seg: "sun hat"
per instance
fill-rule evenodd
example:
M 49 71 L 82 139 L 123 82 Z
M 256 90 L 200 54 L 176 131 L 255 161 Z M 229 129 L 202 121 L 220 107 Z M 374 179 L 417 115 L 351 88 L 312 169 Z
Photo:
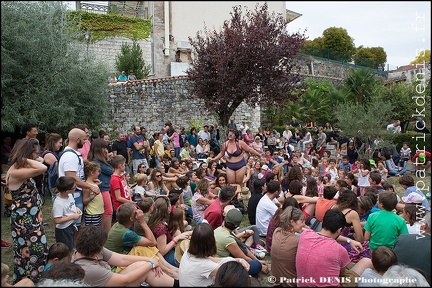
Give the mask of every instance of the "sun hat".
M 185 251 L 189 248 L 190 244 L 190 239 L 185 239 L 180 241 L 179 241 L 175 248 L 175 259 L 179 264 L 181 261 L 181 259 Z

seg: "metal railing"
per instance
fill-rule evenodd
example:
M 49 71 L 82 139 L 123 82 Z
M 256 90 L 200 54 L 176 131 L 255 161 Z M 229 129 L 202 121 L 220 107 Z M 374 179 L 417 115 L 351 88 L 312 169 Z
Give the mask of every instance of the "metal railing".
M 77 9 L 80 9 L 88 12 L 102 14 L 117 14 L 122 16 L 126 16 L 145 19 L 149 18 L 148 7 L 144 6 L 143 3 L 145 1 L 106 1 L 106 4 L 102 3 L 98 4 L 95 4 L 91 2 L 86 2 L 78 1 Z
M 336 63 L 342 64 L 353 67 L 359 67 L 370 68 L 377 73 L 382 74 L 387 74 L 389 69 L 386 69 L 386 65 L 377 62 L 365 57 L 356 57 L 356 55 L 351 55 L 337 51 L 325 48 L 309 47 L 305 47 L 302 51 L 303 54 L 312 56 L 315 58 Z

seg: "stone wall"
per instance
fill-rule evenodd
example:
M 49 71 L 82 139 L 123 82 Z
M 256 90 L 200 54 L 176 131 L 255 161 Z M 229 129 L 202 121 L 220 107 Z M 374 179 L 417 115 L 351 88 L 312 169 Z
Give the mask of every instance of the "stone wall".
M 110 118 L 111 122 L 102 127 L 108 131 L 117 130 L 123 132 L 130 131 L 132 126 L 138 124 L 146 127 L 147 131 L 151 133 L 159 130 L 168 119 L 177 126 L 182 125 L 189 129 L 192 125 L 192 121 L 202 123 L 217 124 L 215 117 L 207 110 L 199 100 L 187 100 L 185 96 L 188 92 L 187 86 L 188 82 L 187 76 L 166 77 L 170 74 L 170 64 L 174 56 L 172 52 L 168 57 L 164 56 L 162 50 L 163 40 L 159 37 L 138 41 L 143 51 L 143 57 L 147 65 L 152 63 L 152 48 L 155 52 L 154 60 L 156 64 L 154 68 L 155 74 L 147 79 L 124 83 L 110 84 L 110 100 L 112 107 Z M 301 73 L 304 77 L 312 77 L 316 79 L 330 81 L 334 86 L 339 86 L 353 67 L 307 56 L 300 59 Z M 120 52 L 122 43 L 132 44 L 132 40 L 121 37 L 112 37 L 89 45 L 81 43 L 84 53 L 92 53 L 98 59 L 106 63 L 113 71 L 118 72 L 115 68 L 115 59 Z M 241 104 L 233 115 L 238 126 L 244 119 L 254 134 L 260 126 L 268 123 L 258 107 L 253 109 L 245 104 Z M 155 15 L 155 30 L 161 30 L 159 15 Z
M 160 130 L 168 119 L 177 127 L 182 125 L 189 129 L 192 125 L 192 121 L 205 124 L 217 124 L 216 118 L 203 106 L 203 102 L 199 100 L 190 100 L 185 97 L 187 95 L 189 82 L 188 78 L 184 76 L 155 79 L 140 80 L 127 82 L 121 82 L 114 84 L 110 84 L 110 102 L 112 106 L 110 118 L 111 122 L 106 124 L 103 128 L 107 131 L 120 131 L 124 133 L 131 131 L 131 126 L 138 125 L 146 127 L 149 134 Z M 260 111 L 259 107 L 254 109 L 242 103 L 237 109 L 233 115 L 237 124 L 239 126 L 244 119 L 251 128 L 255 132 L 261 123 Z

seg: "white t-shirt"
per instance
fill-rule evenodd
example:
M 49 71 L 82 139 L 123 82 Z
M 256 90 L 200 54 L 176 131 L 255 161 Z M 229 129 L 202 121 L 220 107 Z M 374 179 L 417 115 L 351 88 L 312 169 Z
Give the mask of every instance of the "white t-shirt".
M 222 259 L 217 263 L 207 258 L 198 258 L 188 253 L 188 250 L 186 250 L 183 255 L 180 262 L 179 271 L 179 283 L 180 287 L 206 287 L 212 284 L 215 278 L 209 275 L 219 266 L 229 261 L 234 261 L 234 258 L 230 257 L 226 257 Z
M 266 236 L 269 223 L 271 219 L 275 213 L 278 208 L 276 205 L 277 201 L 277 199 L 271 200 L 266 193 L 260 200 L 257 206 L 256 211 L 256 223 L 260 236 Z
M 283 133 L 283 137 L 287 140 L 285 141 L 290 141 L 288 140 L 292 137 L 292 133 L 291 130 L 284 130 Z
M 53 214 L 53 218 L 57 218 L 65 216 L 69 216 L 74 214 L 77 212 L 75 204 L 75 201 L 72 195 L 73 194 L 68 194 L 68 199 L 64 199 L 57 196 L 54 201 L 52 210 Z M 64 229 L 68 227 L 72 224 L 76 222 L 76 220 L 71 220 L 61 223 L 55 225 L 56 228 L 60 229 Z
M 365 172 L 367 171 L 368 173 L 366 176 L 362 176 L 362 171 L 361 173 L 359 169 L 358 176 L 358 186 L 363 187 L 369 187 L 370 185 L 369 179 L 369 170 L 364 170 Z
M 145 191 L 144 187 L 137 185 L 134 188 L 134 194 L 139 194 L 141 196 L 145 196 Z
M 205 130 L 200 130 L 198 134 L 198 137 L 203 139 L 204 140 L 210 140 L 210 133 L 208 132 L 203 131 Z
M 249 128 L 247 124 L 246 123 L 243 127 L 243 123 L 240 127 L 240 130 L 242 135 L 247 134 L 246 132 Z
M 65 176 L 65 172 L 68 171 L 72 171 L 76 172 L 76 176 L 83 181 L 85 181 L 84 166 L 83 158 L 81 153 L 75 150 L 68 146 L 69 147 L 66 147 L 61 156 L 59 163 L 59 177 Z M 74 150 L 78 155 L 78 156 L 73 152 L 65 152 L 68 150 Z M 77 187 L 78 190 L 81 190 L 81 188 Z
M 420 229 L 422 225 L 419 221 L 416 221 L 412 226 L 409 224 L 407 224 L 408 233 L 411 234 L 420 234 Z
M 393 124 L 389 124 L 387 127 L 387 130 L 389 130 L 396 134 L 397 133 L 401 132 L 401 127 L 399 125 L 395 127 Z

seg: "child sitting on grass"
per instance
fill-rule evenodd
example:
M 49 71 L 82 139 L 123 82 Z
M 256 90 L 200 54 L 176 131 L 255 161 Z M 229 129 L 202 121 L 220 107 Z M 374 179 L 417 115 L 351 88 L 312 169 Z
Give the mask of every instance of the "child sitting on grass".
M 397 199 L 396 194 L 390 191 L 384 191 L 379 193 L 378 200 L 378 206 L 381 210 L 370 215 L 369 216 L 364 227 L 365 231 L 364 236 L 365 240 L 370 240 L 369 245 L 371 251 L 372 251 L 379 246 L 386 246 L 391 249 L 392 249 L 399 235 L 404 234 L 408 234 L 407 226 L 404 219 L 393 212 L 397 204 Z

